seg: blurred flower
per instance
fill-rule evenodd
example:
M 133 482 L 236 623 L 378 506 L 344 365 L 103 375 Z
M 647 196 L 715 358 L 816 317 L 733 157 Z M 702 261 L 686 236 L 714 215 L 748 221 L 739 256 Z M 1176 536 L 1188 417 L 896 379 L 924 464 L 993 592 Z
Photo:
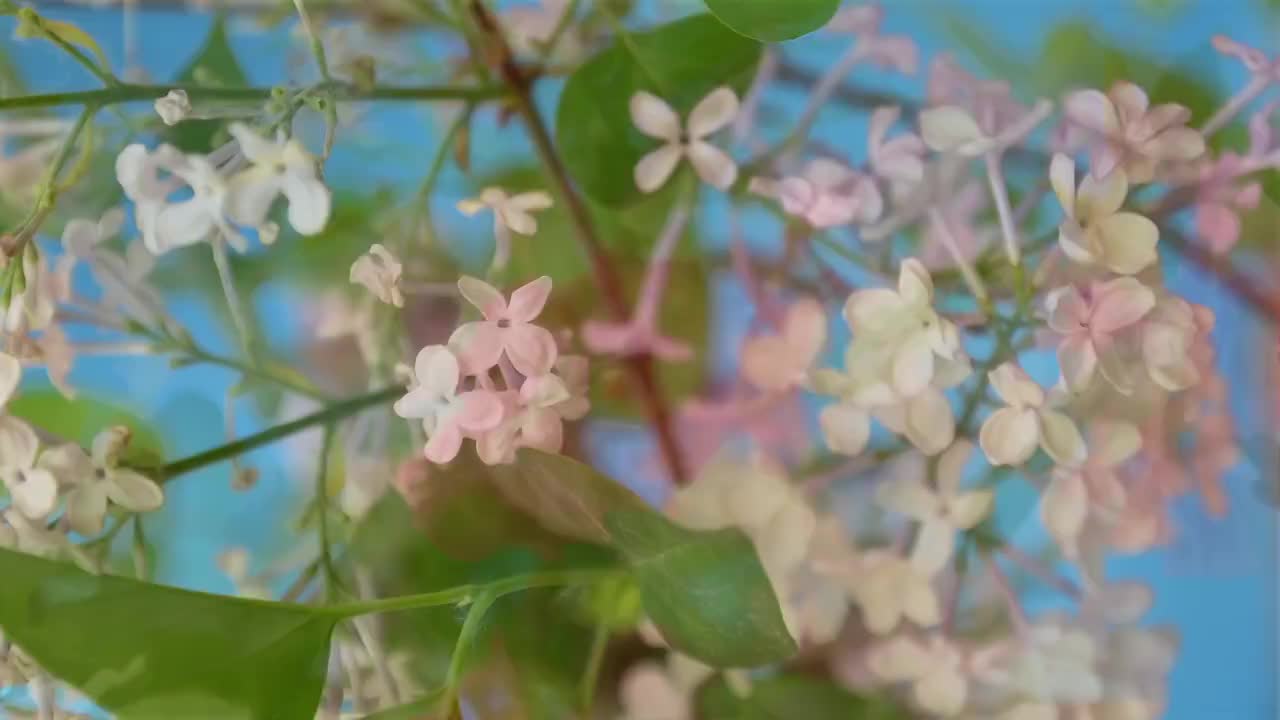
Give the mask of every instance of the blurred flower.
M 692 720 L 695 716 L 693 705 L 693 695 L 697 687 L 713 674 L 711 669 L 676 653 L 669 653 L 665 667 L 654 661 L 645 661 L 632 666 L 623 674 L 619 694 L 619 701 L 622 707 L 621 720 Z
M 1137 454 L 1142 446 L 1141 436 L 1136 427 L 1127 423 L 1097 420 L 1091 424 L 1088 460 L 1079 468 L 1055 468 L 1041 498 L 1040 511 L 1043 523 L 1066 557 L 1074 560 L 1080 557 L 1079 540 L 1091 512 L 1095 511 L 1109 521 L 1122 520 L 1128 494 L 1116 474 L 1116 468 Z
M 532 324 L 544 307 L 552 288 L 551 278 L 543 276 L 515 290 L 511 295 L 510 305 L 498 290 L 478 279 L 464 276 L 457 282 L 462 295 L 482 313 L 483 320 L 466 323 L 457 328 L 449 339 L 449 346 L 457 353 L 464 375 L 480 375 L 498 364 L 504 353 L 516 371 L 527 377 L 546 375 L 555 363 L 558 351 L 554 338 L 547 329 Z
M 1156 304 L 1154 292 L 1132 277 L 1121 277 L 1096 285 L 1088 290 L 1088 298 L 1084 297 L 1074 286 L 1067 286 L 1051 291 L 1046 300 L 1049 327 L 1062 338 L 1056 354 L 1068 388 L 1078 390 L 1086 388 L 1099 368 L 1104 378 L 1124 395 L 1133 392 L 1132 376 L 1119 353 L 1117 334 L 1139 322 Z
M 459 451 L 464 433 L 481 433 L 492 429 L 501 422 L 503 415 L 502 405 L 491 391 L 475 390 L 459 393 L 458 387 L 461 377 L 458 359 L 445 346 L 433 345 L 420 350 L 415 361 L 413 380 L 406 394 L 395 403 L 394 410 L 398 416 L 408 419 L 420 419 L 428 440 L 423 453 L 432 462 L 445 463 L 453 459 Z
M 778 198 L 785 213 L 804 219 L 812 227 L 822 229 L 855 223 L 864 224 L 875 221 L 883 211 L 883 199 L 872 178 L 827 158 L 815 158 L 807 164 L 802 175 L 784 178 L 780 181 L 752 178 L 749 188 L 759 195 Z
M 1144 319 L 1142 325 L 1142 354 L 1148 374 L 1157 385 L 1171 392 L 1184 390 L 1197 384 L 1202 376 L 1191 348 L 1200 343 L 1207 343 L 1208 335 L 1214 325 L 1213 312 L 1202 306 L 1195 306 L 1176 296 L 1166 295 L 1159 299 L 1154 308 Z
M 551 208 L 553 203 L 551 196 L 542 190 L 509 195 L 504 189 L 497 187 L 485 187 L 477 198 L 463 199 L 457 205 L 458 210 L 469 217 L 485 209 L 491 210 L 494 214 L 494 235 L 501 235 L 509 231 L 522 235 L 534 235 L 537 231 L 537 223 L 531 212 Z
M 735 182 L 738 172 L 736 164 L 731 156 L 706 141 L 708 137 L 729 125 L 738 112 L 739 102 L 734 92 L 726 87 L 720 87 L 703 98 L 692 110 L 685 125 L 667 102 L 643 90 L 631 97 L 629 106 L 631 119 L 637 129 L 644 134 L 664 142 L 662 146 L 641 158 L 633 171 L 637 187 L 644 193 L 651 193 L 663 186 L 670 177 L 681 159 L 687 157 L 699 177 L 705 182 L 721 190 L 727 190 Z
M 25 203 L 33 200 L 46 168 L 63 144 L 63 136 L 72 128 L 69 120 L 52 118 L 33 119 L 10 119 L 0 120 L 0 191 L 16 202 Z M 12 153 L 8 152 L 9 139 L 29 141 L 18 145 Z
M 1046 401 L 1045 391 L 1014 362 L 1007 362 L 988 373 L 991 386 L 1007 406 L 992 412 L 980 429 L 980 444 L 989 461 L 994 465 L 1019 465 L 1031 458 L 1038 444 L 1057 463 L 1076 467 L 1086 459 L 1087 452 L 1085 444 L 1075 423 L 1070 417 L 1054 409 Z
M 994 502 L 994 493 L 990 490 L 961 490 L 963 471 L 973 447 L 969 442 L 960 439 L 939 457 L 936 473 L 936 489 L 929 487 L 922 474 L 902 475 L 893 478 L 877 488 L 876 501 L 880 506 L 921 522 L 910 560 L 920 571 L 930 574 L 939 572 L 952 557 L 956 532 L 972 529 L 988 515 Z
M 927 109 L 921 112 L 920 119 L 921 135 L 926 145 L 937 152 L 951 152 L 967 157 L 977 157 L 993 152 L 999 152 L 1024 140 L 1052 112 L 1052 102 L 1040 98 L 1034 107 L 1006 125 L 980 121 L 966 109 L 956 106 L 947 105 Z
M 901 115 L 901 109 L 895 105 L 875 108 L 869 119 L 868 142 L 868 154 L 870 166 L 875 175 L 889 181 L 893 186 L 910 185 L 922 182 L 924 175 L 924 163 L 925 145 L 920 137 L 910 132 L 902 133 L 891 139 L 886 139 L 888 132 Z
M 151 512 L 164 504 L 164 494 L 159 485 L 145 476 L 120 464 L 121 455 L 130 438 L 129 428 L 115 425 L 99 433 L 94 439 L 90 456 L 76 444 L 65 444 L 50 449 L 41 456 L 40 464 L 51 471 L 66 489 L 67 515 L 72 530 L 84 536 L 91 536 L 101 532 L 110 502 L 129 512 Z
M 291 226 L 302 235 L 314 235 L 323 230 L 329 218 L 331 206 L 330 192 L 318 176 L 315 159 L 295 137 L 286 139 L 281 132 L 274 141 L 267 140 L 243 123 L 232 123 L 229 127 L 230 134 L 238 141 L 240 152 L 252 163 L 249 167 L 239 171 L 230 178 L 226 201 L 227 212 L 234 221 L 245 226 L 258 227 L 266 221 L 268 213 L 277 196 L 284 195 L 288 202 L 288 218 Z
M 788 307 L 780 334 L 762 334 L 749 338 L 743 346 L 741 364 L 743 377 L 757 388 L 767 391 L 784 391 L 805 382 L 810 368 L 825 345 L 827 330 L 825 313 L 821 303 L 810 298 L 800 298 Z
M 36 464 L 39 443 L 34 431 L 25 422 L 5 413 L 0 415 L 0 477 L 17 510 L 25 517 L 34 520 L 43 520 L 55 507 L 57 500 L 57 481 L 52 473 Z M 21 379 L 21 365 L 18 359 L 6 353 L 0 353 L 0 413 L 14 397 Z
M 1160 162 L 1194 160 L 1205 152 L 1205 143 L 1200 133 L 1185 126 L 1191 117 L 1190 110 L 1182 105 L 1170 103 L 1150 107 L 1147 95 L 1143 89 L 1131 82 L 1118 82 L 1106 93 L 1093 89 L 1071 92 L 1064 101 L 1067 118 L 1078 127 L 1092 133 L 1095 141 L 1090 160 L 1092 176 L 1104 180 L 1116 169 L 1124 171 L 1129 182 L 1146 183 L 1154 179 L 1157 166 Z
M 403 269 L 399 259 L 381 244 L 373 244 L 367 252 L 359 257 L 350 268 L 349 281 L 361 285 L 367 289 L 380 301 L 398 308 L 404 306 L 404 299 L 399 284 Z
M 870 652 L 868 662 L 873 673 L 882 680 L 894 683 L 906 682 L 911 684 L 915 701 L 925 711 L 944 716 L 955 716 L 964 709 L 968 695 L 968 684 L 962 652 L 941 635 L 933 635 L 924 639 L 902 636 L 895 637 L 873 648 Z
M 260 600 L 274 600 L 273 596 L 266 584 L 259 578 L 254 577 L 250 572 L 250 558 L 248 550 L 243 547 L 233 547 L 218 554 L 216 561 L 218 567 L 231 583 L 237 596 Z
M 1059 243 L 1063 251 L 1074 261 L 1088 265 L 1101 265 L 1115 273 L 1127 275 L 1135 274 L 1155 262 L 1157 258 L 1158 227 L 1149 219 L 1136 213 L 1120 211 L 1128 191 L 1128 181 L 1124 170 L 1117 170 L 1104 176 L 1087 175 L 1076 189 L 1075 184 L 1075 169 L 1073 161 L 1064 154 L 1055 154 L 1050 167 L 1050 177 L 1053 189 L 1067 217 L 1059 227 Z
M 192 107 L 186 92 L 180 89 L 172 89 L 164 96 L 154 101 L 154 109 L 166 126 L 174 126 L 186 118 L 191 113 Z
M 885 635 L 895 630 L 905 618 L 922 628 L 931 628 L 942 621 L 941 606 L 931 581 L 932 573 L 890 550 L 871 550 L 860 555 L 856 572 L 845 577 L 846 587 L 853 601 L 860 607 L 867 630 L 876 635 Z
M 907 75 L 913 75 L 917 71 L 919 52 L 915 42 L 910 37 L 899 35 L 882 35 L 879 28 L 885 11 L 877 3 L 843 8 L 827 23 L 825 30 L 833 32 L 852 34 L 858 39 L 854 49 L 859 60 L 865 60 Z

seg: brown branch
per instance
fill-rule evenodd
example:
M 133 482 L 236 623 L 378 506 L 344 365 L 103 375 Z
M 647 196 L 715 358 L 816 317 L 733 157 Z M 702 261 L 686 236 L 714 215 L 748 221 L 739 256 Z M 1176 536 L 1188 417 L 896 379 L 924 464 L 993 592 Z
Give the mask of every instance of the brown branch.
M 480 0 L 470 0 L 471 13 L 486 42 L 487 61 L 511 90 L 516 109 L 525 124 L 536 151 L 553 180 L 558 198 L 567 208 L 579 242 L 589 259 L 595 281 L 610 312 L 617 321 L 626 322 L 630 315 L 630 306 L 623 294 L 620 276 L 600 241 L 588 208 L 575 187 L 555 147 L 553 139 L 532 98 L 532 82 L 535 76 L 518 64 L 497 21 Z M 672 426 L 671 415 L 661 392 L 652 356 L 636 355 L 626 358 L 626 365 L 636 380 L 646 411 L 658 437 L 659 444 L 672 478 L 677 485 L 688 481 L 682 455 Z

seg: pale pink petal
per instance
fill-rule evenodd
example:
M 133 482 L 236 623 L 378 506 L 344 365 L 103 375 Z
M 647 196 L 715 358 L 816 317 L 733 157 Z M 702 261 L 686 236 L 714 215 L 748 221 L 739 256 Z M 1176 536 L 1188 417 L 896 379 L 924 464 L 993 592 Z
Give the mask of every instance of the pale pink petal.
M 554 337 L 547 329 L 529 324 L 518 324 L 506 329 L 503 335 L 503 346 L 515 369 L 527 377 L 543 375 L 550 371 L 556 359 L 558 350 Z
M 1049 311 L 1047 320 L 1050 327 L 1054 332 L 1061 334 L 1069 334 L 1079 332 L 1090 317 L 1090 310 L 1088 304 L 1074 286 L 1068 285 L 1052 290 L 1046 300 L 1046 306 Z
M 461 430 L 471 433 L 487 432 L 497 427 L 504 418 L 504 406 L 496 394 L 485 390 L 472 390 L 458 395 L 451 405 L 454 409 L 453 420 Z
M 1005 403 L 1016 408 L 1023 407 L 1038 407 L 1044 404 L 1044 390 L 1019 366 L 1013 362 L 1006 362 L 988 373 L 990 385 Z
M 764 390 L 783 390 L 795 384 L 797 366 L 792 357 L 790 346 L 781 336 L 764 336 L 749 339 L 744 345 L 741 360 L 742 376 L 754 386 Z
M 875 497 L 877 504 L 886 509 L 923 522 L 936 517 L 939 511 L 939 500 L 935 493 L 926 486 L 920 477 L 899 475 L 881 484 L 877 489 Z
M 727 190 L 733 185 L 737 178 L 738 168 L 733 158 L 722 150 L 706 142 L 700 141 L 692 141 L 687 150 L 690 161 L 699 177 L 708 184 L 720 190 Z
M 513 321 L 526 323 L 531 322 L 541 313 L 551 292 L 553 283 L 549 276 L 541 276 L 514 291 L 511 296 L 510 303 L 507 310 L 507 317 Z
M 648 92 L 641 91 L 634 94 L 629 101 L 629 111 L 632 121 L 636 128 L 646 135 L 672 143 L 679 142 L 682 129 L 679 117 L 667 102 Z
M 904 635 L 899 635 L 880 645 L 873 648 L 868 654 L 868 664 L 873 673 L 882 679 L 891 682 L 901 682 L 921 678 L 932 670 L 933 658 L 918 640 Z
M 688 119 L 688 134 L 691 141 L 700 140 L 725 127 L 735 119 L 739 109 L 739 101 L 735 93 L 728 87 L 719 87 L 701 100 L 692 110 Z
M 563 446 L 563 423 L 560 417 L 555 411 L 548 409 L 533 408 L 526 412 L 520 428 L 520 439 L 522 445 L 551 453 L 559 453 Z
M 915 540 L 910 559 L 911 565 L 923 575 L 932 576 L 944 568 L 950 560 L 954 549 L 955 528 L 946 522 L 936 521 L 923 522 Z
M 967 697 L 967 681 L 958 671 L 945 667 L 934 667 L 931 672 L 914 685 L 913 696 L 923 709 L 945 717 L 957 715 L 964 707 Z
M 1064 414 L 1055 411 L 1045 410 L 1039 414 L 1039 427 L 1040 443 L 1048 455 L 1058 464 L 1074 467 L 1083 463 L 1087 457 L 1087 450 L 1085 442 L 1073 420 Z
M 1110 134 L 1118 131 L 1119 123 L 1115 107 L 1107 96 L 1098 90 L 1090 89 L 1074 92 L 1068 95 L 1064 104 L 1065 111 L 1070 120 L 1076 124 L 1099 133 Z
M 883 106 L 875 108 L 868 120 L 868 154 L 874 157 L 878 151 L 884 145 L 889 129 L 897 122 L 902 110 L 897 106 Z
M 1109 334 L 1134 324 L 1144 317 L 1155 305 L 1155 293 L 1133 277 L 1123 277 L 1104 283 L 1095 290 L 1095 295 L 1091 326 L 1094 331 Z
M 797 358 L 802 358 L 806 360 L 802 365 L 807 366 L 821 351 L 825 345 L 827 333 L 827 320 L 825 310 L 821 303 L 811 298 L 805 297 L 797 300 L 788 309 L 783 335 Z
M 1109 382 L 1121 393 L 1127 395 L 1133 392 L 1134 382 L 1129 364 L 1115 342 L 1108 341 L 1097 344 L 1099 370 L 1103 376 Z
M 487 373 L 489 369 L 497 365 L 504 347 L 505 333 L 495 322 L 479 321 L 462 324 L 452 334 L 447 344 L 459 361 L 461 373 L 465 375 L 479 375 Z
M 1093 342 L 1087 335 L 1077 334 L 1065 339 L 1059 347 L 1057 355 L 1062 375 L 1068 387 L 1074 390 L 1080 390 L 1086 388 L 1097 370 L 1098 356 Z
M 824 407 L 819 416 L 820 427 L 827 445 L 832 452 L 852 456 L 860 454 L 865 448 L 870 436 L 870 419 L 866 412 L 854 406 L 846 404 L 835 404 Z
M 464 298 L 480 311 L 485 318 L 491 320 L 497 320 L 505 316 L 507 312 L 507 303 L 501 292 L 482 280 L 468 276 L 463 276 L 458 281 L 458 287 Z
M 925 455 L 935 455 L 948 447 L 955 438 L 955 420 L 951 406 L 942 392 L 933 388 L 927 388 L 908 402 L 906 414 L 906 434 L 910 441 Z
M 456 457 L 461 447 L 463 437 L 459 427 L 454 423 L 446 421 L 438 424 L 424 448 L 424 456 L 430 461 L 441 464 L 448 463 Z
M 1255 73 L 1261 72 L 1269 68 L 1270 62 L 1266 54 L 1262 51 L 1243 44 L 1223 35 L 1214 35 L 1212 39 L 1213 46 L 1219 53 L 1239 59 L 1250 72 Z
M 1076 204 L 1075 163 L 1071 158 L 1061 153 L 1056 153 L 1051 160 L 1049 178 L 1054 192 L 1061 206 L 1068 217 L 1076 218 Z
M 1114 102 L 1120 121 L 1126 124 L 1138 121 L 1145 115 L 1149 106 L 1149 99 L 1145 91 L 1139 86 L 1131 82 L 1122 81 L 1114 84 L 1108 93 L 1108 97 Z
M 1241 222 L 1235 210 L 1222 203 L 1216 202 L 1205 202 L 1196 205 L 1196 224 L 1198 233 L 1205 241 L 1210 250 L 1218 255 L 1229 252 L 1238 242 L 1241 231 Z
M 1175 127 L 1162 132 L 1150 143 L 1144 145 L 1143 149 L 1152 151 L 1151 154 L 1160 159 L 1179 160 L 1193 160 L 1202 156 L 1205 152 L 1206 147 L 1203 135 L 1194 129 L 1183 127 Z
M 1122 212 L 1103 219 L 1096 228 L 1102 252 L 1102 261 L 1112 272 L 1129 275 L 1137 273 L 1154 263 L 1157 259 L 1156 247 L 1159 233 L 1157 226 L 1150 219 L 1134 213 Z
M 521 385 L 519 392 L 520 401 L 528 407 L 548 408 L 570 399 L 570 393 L 564 381 L 553 373 L 541 376 L 527 377 Z
M 1000 409 L 991 414 L 981 427 L 979 441 L 984 453 L 992 465 L 1019 465 L 1027 461 L 1034 453 L 1040 438 L 1040 433 L 1037 415 L 1034 410 L 1018 410 L 1011 407 Z
M 1079 556 L 1078 539 L 1087 518 L 1087 492 L 1083 480 L 1078 473 L 1057 471 L 1053 475 L 1042 497 L 1040 510 L 1043 523 L 1050 534 L 1056 541 L 1066 557 L 1074 559 Z
M 634 179 L 638 189 L 645 193 L 652 193 L 664 185 L 671 176 L 684 153 L 680 145 L 672 143 L 664 145 L 643 156 L 634 169 Z

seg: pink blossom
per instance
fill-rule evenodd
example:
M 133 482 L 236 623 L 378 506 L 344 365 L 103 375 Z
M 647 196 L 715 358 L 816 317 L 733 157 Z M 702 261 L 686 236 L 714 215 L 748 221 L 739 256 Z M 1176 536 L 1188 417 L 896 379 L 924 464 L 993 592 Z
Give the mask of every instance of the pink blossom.
M 1280 58 L 1270 57 L 1263 51 L 1233 40 L 1223 35 L 1215 35 L 1212 39 L 1213 46 L 1220 53 L 1229 57 L 1236 57 L 1252 75 L 1265 78 L 1271 82 L 1280 81 Z
M 945 229 L 935 222 L 929 222 L 925 229 L 919 256 L 922 263 L 932 270 L 956 267 L 956 259 L 946 246 L 945 231 L 949 230 L 961 257 L 971 263 L 985 250 L 994 236 L 978 228 L 981 213 L 989 207 L 989 191 L 978 181 L 969 181 L 956 189 L 954 193 L 937 203 L 939 214 L 946 225 Z
M 931 63 L 928 90 L 928 103 L 931 107 L 921 115 L 920 122 L 924 142 L 938 152 L 955 152 L 963 156 L 970 157 L 1004 149 L 1025 139 L 1049 114 L 1053 104 L 1043 99 L 1030 108 L 1016 101 L 1007 82 L 979 79 L 960 68 L 949 55 L 941 55 Z
M 555 362 L 558 351 L 554 338 L 549 331 L 532 323 L 542 311 L 552 288 L 551 278 L 543 276 L 513 291 L 509 304 L 498 290 L 478 279 L 464 276 L 457 282 L 462 295 L 482 313 L 483 320 L 463 324 L 451 335 L 448 345 L 457 353 L 464 375 L 482 375 L 497 364 L 504 353 L 516 370 L 527 377 L 547 374 Z
M 871 178 L 840 163 L 826 158 L 815 158 L 807 164 L 802 175 L 789 177 L 776 181 L 753 179 L 751 189 L 759 195 L 778 198 L 786 213 L 803 219 L 815 228 L 829 228 L 853 223 L 864 224 L 875 221 L 883 211 L 883 197 Z
M 429 439 L 424 449 L 425 458 L 437 463 L 450 462 L 458 453 L 464 434 L 484 433 L 497 426 L 503 418 L 503 409 L 494 393 L 486 390 L 475 390 L 459 393 L 458 389 L 461 373 L 458 360 L 448 348 L 437 345 L 424 347 L 416 358 L 412 383 L 406 395 L 395 403 L 394 410 L 399 417 L 422 420 L 423 428 Z
M 1092 175 L 1101 180 L 1117 168 L 1123 169 L 1132 183 L 1147 183 L 1154 179 L 1157 166 L 1162 162 L 1194 160 L 1205 152 L 1205 144 L 1201 133 L 1185 126 L 1191 117 L 1189 109 L 1181 105 L 1170 103 L 1150 107 L 1147 93 L 1133 83 L 1119 81 L 1106 93 L 1092 89 L 1073 92 L 1065 99 L 1065 110 L 1069 121 L 1095 136 L 1091 156 Z
M 1070 388 L 1078 390 L 1087 387 L 1097 370 L 1119 391 L 1128 394 L 1133 388 L 1129 373 L 1118 353 L 1117 334 L 1139 322 L 1155 305 L 1155 293 L 1132 277 L 1123 277 L 1093 286 L 1084 296 L 1073 285 L 1059 288 L 1050 293 L 1047 302 L 1049 327 L 1062 338 L 1057 353 L 1063 376 Z
M 856 52 L 859 58 L 907 75 L 914 75 L 919 66 L 919 52 L 915 42 L 910 37 L 898 35 L 882 35 L 879 28 L 885 11 L 878 4 L 853 6 L 843 9 L 835 15 L 825 28 L 829 31 L 851 34 L 857 38 Z
M 1256 209 L 1261 198 L 1261 185 L 1255 181 L 1236 186 L 1233 182 L 1241 173 L 1243 162 L 1239 155 L 1227 152 L 1221 155 L 1216 162 L 1204 166 L 1201 171 L 1200 182 L 1197 191 L 1195 208 L 1197 233 L 1204 240 L 1211 251 L 1218 254 L 1229 252 L 1239 240 L 1242 225 L 1239 211 Z
M 1083 466 L 1077 469 L 1061 468 L 1055 470 L 1042 496 L 1040 512 L 1043 522 L 1066 556 L 1073 559 L 1080 557 L 1079 538 L 1091 513 L 1113 522 L 1121 517 L 1126 507 L 1128 494 L 1116 471 L 1117 467 L 1134 457 L 1142 447 L 1142 438 L 1137 428 L 1129 424 L 1097 420 L 1090 428 L 1089 457 Z
M 924 176 L 923 158 L 926 148 L 919 136 L 910 132 L 900 134 L 891 139 L 886 139 L 890 129 L 900 116 L 901 110 L 896 106 L 877 107 L 870 116 L 868 135 L 868 151 L 869 163 L 874 173 L 896 185 L 909 185 L 921 182 Z
M 820 303 L 810 298 L 801 298 L 788 308 L 780 334 L 760 335 L 747 340 L 742 353 L 742 373 L 747 380 L 760 389 L 768 391 L 782 391 L 801 384 L 825 344 L 827 332 L 825 313 Z

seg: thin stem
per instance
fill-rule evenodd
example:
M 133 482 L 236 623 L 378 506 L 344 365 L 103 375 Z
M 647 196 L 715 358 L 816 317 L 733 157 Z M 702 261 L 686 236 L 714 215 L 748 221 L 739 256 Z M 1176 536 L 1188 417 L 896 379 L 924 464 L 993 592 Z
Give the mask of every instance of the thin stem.
M 538 588 L 572 586 L 601 582 L 617 570 L 610 569 L 581 569 L 541 572 L 510 576 L 485 584 L 468 584 L 427 593 L 344 603 L 313 608 L 317 612 L 344 618 L 380 612 L 390 612 L 451 605 L 469 601 L 484 592 L 491 592 L 495 598 L 520 591 Z
M 668 280 L 672 257 L 685 229 L 690 215 L 687 203 L 679 200 L 677 205 L 671 212 L 651 255 L 643 285 L 633 317 L 634 324 L 647 329 L 653 329 L 656 322 L 656 318 Z
M 1269 78 L 1264 75 L 1254 75 L 1248 83 L 1225 103 L 1204 125 L 1201 129 L 1201 134 L 1206 140 L 1226 125 L 1250 102 L 1263 92 L 1270 84 Z
M 1009 612 L 1011 622 L 1017 634 L 1025 639 L 1029 634 L 1029 623 L 1026 613 L 1009 580 L 993 556 L 987 554 L 986 559 L 989 573 L 998 591 L 1005 601 Z
M 306 9 L 304 0 L 292 0 L 304 30 L 308 37 L 312 53 L 315 59 L 322 78 L 326 81 L 332 80 L 329 69 L 323 45 L 311 22 L 309 15 Z
M 331 599 L 335 590 L 342 584 L 333 562 L 330 545 L 328 477 L 330 456 L 335 432 L 332 424 L 326 424 L 324 428 L 314 487 L 317 518 L 317 525 L 320 547 L 320 562 L 324 578 L 323 590 L 326 600 Z
M 253 435 L 168 463 L 155 469 L 154 473 L 165 483 L 176 477 L 237 456 L 318 425 L 337 421 L 371 407 L 388 403 L 404 393 L 404 387 L 395 386 L 384 388 L 331 405 L 316 412 L 273 427 Z
M 226 301 L 228 310 L 242 349 L 251 365 L 256 365 L 254 343 L 246 313 L 234 280 L 227 253 L 226 242 L 219 238 L 214 238 L 210 244 L 221 287 Z
M 499 596 L 493 589 L 484 589 L 473 599 L 457 638 L 445 679 L 445 691 L 440 703 L 446 712 L 450 712 L 456 699 L 462 674 L 467 656 L 480 633 L 484 616 Z
M 556 149 L 546 125 L 534 104 L 528 78 L 517 64 L 498 23 L 480 1 L 472 0 L 470 7 L 477 24 L 492 45 L 494 61 L 515 102 L 516 108 L 525 124 L 536 152 L 551 177 L 559 201 L 567 208 L 579 243 L 587 254 L 592 267 L 594 280 L 615 320 L 624 324 L 628 319 L 629 307 L 622 293 L 622 285 L 617 271 L 599 239 L 588 207 L 577 191 Z M 669 410 L 661 393 L 651 356 L 637 355 L 627 359 L 627 364 L 634 376 L 674 483 L 683 484 L 687 477 L 681 452 L 671 424 Z
M 939 232 L 939 236 L 945 248 L 949 253 L 959 269 L 964 280 L 970 291 L 976 297 L 983 315 L 991 315 L 991 304 L 987 289 L 970 262 L 963 254 L 947 220 L 936 207 L 931 207 L 929 211 L 930 218 Z
M 995 203 L 1005 244 L 1006 253 L 1012 265 L 1016 266 L 1020 265 L 1020 243 L 1000 162 L 1000 155 L 995 152 L 989 152 L 983 157 L 992 194 Z
M 19 13 L 21 21 L 38 29 L 45 38 L 57 45 L 104 84 L 109 87 L 116 86 L 118 81 L 113 74 L 99 66 L 97 62 L 87 56 L 82 50 L 66 40 L 57 32 L 45 26 L 43 19 L 32 10 L 25 9 Z
M 92 90 L 17 96 L 8 98 L 0 98 L 0 111 L 18 109 L 41 108 L 71 105 L 89 105 L 104 106 L 130 102 L 153 100 L 164 96 L 172 90 L 183 90 L 192 101 L 257 101 L 271 99 L 274 88 L 269 87 L 231 88 L 176 84 L 148 85 L 121 84 L 111 87 Z M 506 92 L 503 87 L 494 85 L 460 86 L 437 85 L 413 86 L 377 86 L 367 89 L 341 83 L 321 84 L 318 90 L 331 90 L 335 101 L 355 102 L 379 100 L 384 101 L 427 101 L 460 100 L 476 102 L 502 97 Z
M 275 373 L 265 368 L 249 364 L 238 359 L 216 354 L 194 344 L 182 346 L 181 352 L 191 359 L 231 369 L 244 375 L 254 377 L 316 400 L 324 400 L 330 398 L 327 394 L 317 389 L 309 383 L 292 378 L 288 376 Z
M 597 624 L 594 630 L 586 667 L 580 681 L 579 692 L 579 706 L 585 716 L 590 712 L 594 699 L 595 689 L 599 682 L 599 678 L 605 657 L 611 632 L 606 623 L 601 622 Z

